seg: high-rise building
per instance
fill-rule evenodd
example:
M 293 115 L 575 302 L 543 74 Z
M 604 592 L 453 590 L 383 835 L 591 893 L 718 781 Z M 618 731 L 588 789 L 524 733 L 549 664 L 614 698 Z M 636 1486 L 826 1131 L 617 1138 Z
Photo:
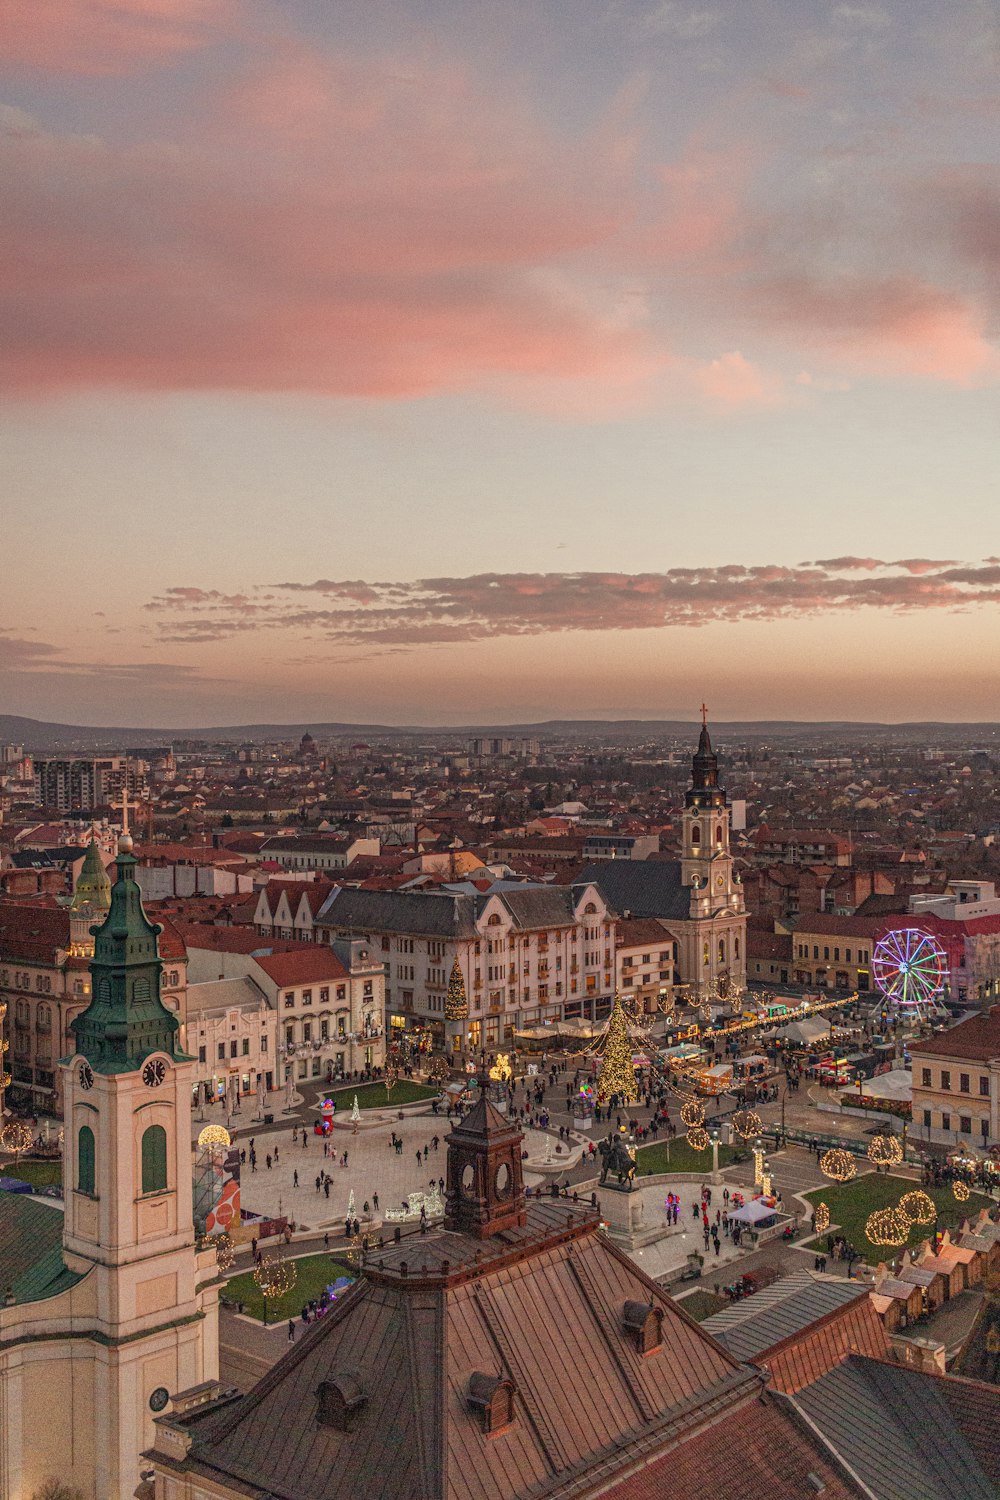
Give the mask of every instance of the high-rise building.
M 146 780 L 143 769 L 123 755 L 91 758 L 57 759 L 36 759 L 34 765 L 35 805 L 67 812 L 110 805 L 121 798 L 127 776 L 129 795 L 133 797 L 145 796 Z

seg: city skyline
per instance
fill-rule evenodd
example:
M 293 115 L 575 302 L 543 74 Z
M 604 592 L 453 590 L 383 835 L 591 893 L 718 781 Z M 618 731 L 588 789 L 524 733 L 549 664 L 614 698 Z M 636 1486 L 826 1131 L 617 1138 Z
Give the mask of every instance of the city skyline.
M 1000 564 L 987 519 L 996 497 L 998 130 L 995 87 L 1000 31 L 989 5 L 873 4 L 515 4 L 496 14 L 456 3 L 253 6 L 234 0 L 59 0 L 44 11 L 14 0 L 0 99 L 5 215 L 1 431 L 8 498 L 0 686 L 7 711 L 65 722 L 162 726 L 298 720 L 457 724 L 696 716 L 703 698 L 722 719 L 991 720 L 996 697 L 986 646 L 1000 596 Z

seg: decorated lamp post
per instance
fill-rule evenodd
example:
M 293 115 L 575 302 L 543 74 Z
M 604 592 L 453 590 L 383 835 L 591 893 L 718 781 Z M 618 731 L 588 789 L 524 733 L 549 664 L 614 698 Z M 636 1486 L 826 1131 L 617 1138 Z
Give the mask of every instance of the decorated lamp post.
M 711 1182 L 714 1186 L 722 1182 L 719 1166 L 719 1152 L 720 1134 L 718 1128 L 713 1128 L 710 1132 L 710 1137 L 712 1149 L 712 1163 Z

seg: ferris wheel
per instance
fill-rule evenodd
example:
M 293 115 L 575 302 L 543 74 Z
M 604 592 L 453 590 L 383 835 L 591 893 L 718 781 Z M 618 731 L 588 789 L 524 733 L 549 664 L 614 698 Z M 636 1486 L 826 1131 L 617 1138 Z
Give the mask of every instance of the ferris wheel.
M 925 930 L 917 928 L 892 930 L 878 941 L 874 949 L 872 966 L 875 982 L 885 1003 L 902 1016 L 922 1019 L 945 1012 L 940 1000 L 948 971 L 947 956 L 935 938 Z

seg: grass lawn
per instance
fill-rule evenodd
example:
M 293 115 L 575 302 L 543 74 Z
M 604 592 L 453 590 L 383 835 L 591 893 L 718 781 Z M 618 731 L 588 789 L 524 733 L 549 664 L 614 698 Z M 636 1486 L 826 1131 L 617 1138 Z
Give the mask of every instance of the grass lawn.
M 921 1186 L 910 1179 L 869 1173 L 844 1184 L 833 1183 L 804 1195 L 810 1203 L 825 1202 L 830 1210 L 831 1222 L 871 1265 L 893 1257 L 907 1247 L 874 1247 L 867 1239 L 864 1226 L 869 1214 L 877 1209 L 896 1205 L 903 1194 Z M 955 1199 L 950 1186 L 923 1189 L 933 1198 L 938 1209 L 938 1229 L 954 1229 L 966 1218 L 975 1217 L 981 1208 L 990 1206 L 991 1200 L 975 1192 L 963 1203 Z M 912 1227 L 907 1243 L 912 1248 L 932 1234 L 935 1224 L 931 1223 Z M 809 1248 L 826 1249 L 826 1233 L 809 1243 Z
M 283 1298 L 268 1301 L 268 1323 L 273 1324 L 292 1318 L 298 1319 L 304 1303 L 319 1297 L 324 1288 L 341 1276 L 356 1274 L 341 1261 L 328 1254 L 320 1254 L 289 1261 L 296 1271 L 296 1283 Z M 227 1301 L 242 1301 L 245 1312 L 259 1320 L 263 1319 L 263 1300 L 259 1289 L 253 1281 L 252 1272 L 244 1272 L 230 1279 L 223 1294 Z
M 30 1183 L 33 1187 L 59 1186 L 62 1181 L 62 1161 L 58 1158 L 50 1161 L 21 1161 L 19 1165 L 12 1162 L 0 1165 L 0 1174 Z
M 702 1151 L 695 1151 L 682 1135 L 670 1142 L 662 1141 L 639 1148 L 637 1160 L 637 1175 L 642 1176 L 661 1173 L 687 1173 L 702 1174 L 707 1178 L 712 1169 L 712 1152 L 710 1147 Z M 737 1147 L 719 1145 L 719 1167 L 724 1167 L 732 1164 Z
M 728 1300 L 705 1290 L 700 1289 L 679 1300 L 678 1304 L 695 1322 L 700 1322 L 729 1306 Z
M 400 1079 L 393 1087 L 388 1096 L 384 1084 L 377 1082 L 355 1087 L 343 1088 L 327 1096 L 333 1099 L 339 1116 L 345 1113 L 349 1116 L 356 1093 L 360 1109 L 386 1109 L 423 1100 L 430 1100 L 440 1095 L 440 1089 L 416 1083 L 406 1079 Z

